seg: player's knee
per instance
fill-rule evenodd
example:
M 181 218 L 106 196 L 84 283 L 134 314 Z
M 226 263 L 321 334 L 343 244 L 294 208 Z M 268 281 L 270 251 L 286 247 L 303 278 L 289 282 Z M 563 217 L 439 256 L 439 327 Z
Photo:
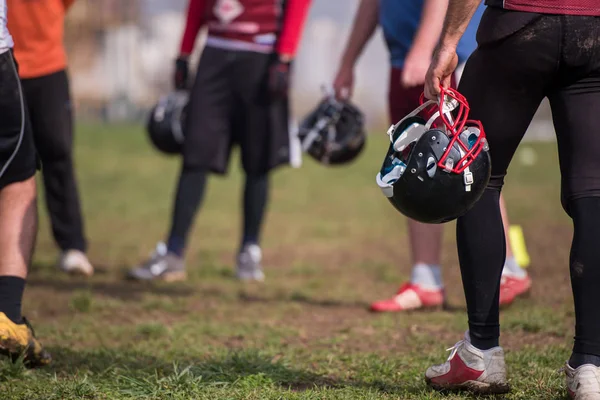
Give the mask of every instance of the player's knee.
M 600 192 L 598 193 L 592 193 L 577 195 L 566 195 L 563 193 L 561 197 L 561 201 L 563 208 L 566 212 L 575 222 L 580 221 L 588 221 L 595 225 L 600 223 Z
M 504 175 L 502 175 L 496 176 L 492 175 L 487 186 L 487 190 L 491 190 L 500 192 L 502 189 L 504 182 Z

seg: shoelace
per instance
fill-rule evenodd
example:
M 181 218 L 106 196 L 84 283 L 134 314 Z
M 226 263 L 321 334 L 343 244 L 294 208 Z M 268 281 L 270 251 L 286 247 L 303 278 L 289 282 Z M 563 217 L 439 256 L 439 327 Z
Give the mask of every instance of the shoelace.
M 458 342 L 453 346 L 445 350 L 447 351 L 451 351 L 451 353 L 447 360 L 448 361 L 452 360 L 452 359 L 456 354 L 459 348 L 464 344 L 465 340 L 462 340 Z

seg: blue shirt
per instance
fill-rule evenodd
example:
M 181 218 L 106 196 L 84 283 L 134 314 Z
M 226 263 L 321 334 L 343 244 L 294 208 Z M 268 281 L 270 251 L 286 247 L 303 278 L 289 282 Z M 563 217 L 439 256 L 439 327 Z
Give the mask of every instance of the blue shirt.
M 420 22 L 424 0 L 379 0 L 380 14 L 379 19 L 390 54 L 392 67 L 402 68 L 406 57 L 411 47 L 412 43 Z M 460 63 L 464 62 L 477 47 L 476 38 L 476 32 L 485 7 L 483 1 L 476 11 L 468 27 L 460 41 L 457 50 Z

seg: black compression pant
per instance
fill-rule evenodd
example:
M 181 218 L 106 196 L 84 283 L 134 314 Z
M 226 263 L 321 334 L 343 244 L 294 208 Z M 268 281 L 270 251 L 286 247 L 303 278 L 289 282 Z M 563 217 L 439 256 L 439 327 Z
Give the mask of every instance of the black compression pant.
M 479 46 L 467 62 L 459 88 L 471 105 L 470 117 L 481 121 L 487 134 L 492 162 L 492 179 L 481 200 L 457 224 L 457 238 L 462 276 L 467 304 L 471 339 L 477 347 L 484 349 L 497 345 L 499 336 L 499 287 L 505 252 L 504 235 L 498 200 L 508 166 L 540 103 L 546 96 L 550 101 L 558 143 L 561 175 L 562 205 L 574 220 L 575 232 L 572 248 L 571 271 L 576 314 L 575 352 L 600 355 L 600 325 L 597 310 L 600 300 L 600 248 L 598 244 L 600 217 L 600 17 L 545 15 L 507 11 L 490 8 L 485 12 L 478 33 Z
M 207 181 L 207 170 L 189 168 L 184 165 L 181 172 L 175 198 L 170 234 L 167 243 L 168 250 L 179 256 L 183 256 L 192 224 L 204 197 Z M 243 198 L 243 207 L 244 217 L 242 241 L 241 245 L 259 244 L 260 232 L 266 207 L 268 202 L 269 186 L 268 173 L 259 175 L 247 175 Z

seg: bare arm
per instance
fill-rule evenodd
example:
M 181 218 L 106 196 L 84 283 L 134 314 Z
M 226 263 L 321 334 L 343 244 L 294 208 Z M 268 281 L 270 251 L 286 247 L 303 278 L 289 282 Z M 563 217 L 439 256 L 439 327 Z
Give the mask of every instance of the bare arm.
M 449 0 L 448 8 L 440 39 L 434 53 L 431 65 L 427 73 L 425 84 L 425 93 L 428 99 L 436 99 L 440 91 L 440 85 L 447 88 L 451 85 L 451 78 L 458 64 L 458 57 L 456 53 L 457 46 L 476 10 L 480 4 L 482 0 Z
M 434 49 L 440 37 L 444 23 L 444 19 L 448 6 L 448 0 L 425 0 L 420 22 L 412 44 L 412 49 L 418 49 L 424 53 L 433 54 Z
M 442 31 L 439 45 L 448 47 L 451 46 L 455 48 L 457 47 L 458 43 L 468 26 L 470 21 L 481 2 L 481 0 L 449 0 L 447 12 Z
M 349 65 L 354 65 L 363 51 L 366 44 L 373 35 L 378 24 L 379 14 L 379 0 L 361 0 L 361 1 L 354 20 L 351 34 L 345 49 L 342 59 L 342 64 Z
M 423 85 L 428 67 L 431 63 L 432 55 L 435 47 L 440 37 L 448 4 L 448 0 L 425 0 L 421 15 L 421 19 L 410 49 L 406 57 L 402 73 L 402 84 L 406 87 L 411 87 Z
M 63 0 L 63 3 L 65 11 L 66 11 L 72 6 L 75 1 L 76 0 Z
M 379 16 L 379 0 L 361 0 L 360 4 L 355 17 L 350 37 L 347 44 L 336 76 L 334 80 L 333 87 L 335 93 L 338 98 L 348 98 L 352 96 L 354 84 L 354 67 L 357 61 L 369 40 L 373 35 L 378 24 Z

